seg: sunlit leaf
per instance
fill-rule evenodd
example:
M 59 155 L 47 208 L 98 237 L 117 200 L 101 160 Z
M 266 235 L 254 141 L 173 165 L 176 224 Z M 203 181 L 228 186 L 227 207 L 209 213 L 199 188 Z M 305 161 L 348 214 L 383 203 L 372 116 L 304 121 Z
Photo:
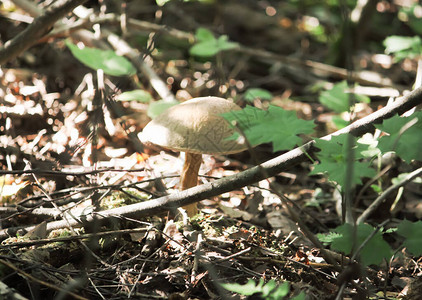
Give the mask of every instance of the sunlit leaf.
M 225 283 L 221 284 L 224 288 L 230 291 L 244 295 L 248 296 L 252 295 L 256 293 L 260 293 L 262 291 L 262 287 L 264 284 L 263 278 L 257 283 L 256 284 L 254 280 L 250 279 L 247 283 L 243 285 L 235 283 Z
M 413 49 L 420 47 L 421 43 L 421 38 L 418 36 L 411 37 L 401 36 L 389 36 L 384 40 L 384 44 L 386 48 L 385 52 L 389 54 L 392 53 L 396 53 L 404 50 Z
M 351 100 L 354 100 L 354 102 L 370 103 L 370 98 L 364 95 L 357 94 L 353 94 L 349 92 L 349 88 L 346 81 L 341 82 L 336 84 L 329 90 L 321 92 L 319 99 L 320 103 L 332 110 L 338 113 L 345 112 L 350 110 Z M 354 97 L 353 99 L 350 97 Z
M 210 30 L 209 30 L 205 28 L 201 27 L 197 29 L 195 34 L 195 38 L 200 42 L 212 41 L 216 40 L 213 34 Z
M 238 44 L 233 42 L 228 41 L 228 36 L 223 35 L 216 39 L 212 33 L 212 32 L 204 28 L 198 28 L 195 36 L 197 40 L 197 43 L 191 47 L 189 51 L 191 55 L 204 58 L 208 58 L 214 56 L 221 51 L 228 50 L 238 47 Z
M 169 108 L 175 105 L 179 104 L 179 102 L 177 101 L 170 101 L 158 100 L 160 101 L 155 101 L 150 103 L 148 108 L 147 115 L 152 119 L 153 119 Z
M 150 102 L 152 99 L 152 95 L 144 90 L 138 90 L 140 89 L 137 90 L 127 91 L 117 96 L 116 95 L 116 100 L 121 101 L 136 101 L 146 103 Z
M 103 50 L 95 48 L 86 47 L 82 49 L 79 48 L 67 39 L 66 44 L 67 46 L 75 57 L 76 58 L 85 65 L 95 70 L 101 69 L 105 72 L 103 73 L 114 76 L 128 76 L 136 74 L 136 69 L 134 67 L 126 58 L 117 55 L 114 51 L 108 50 Z
M 264 143 L 273 143 L 273 151 L 277 151 L 291 149 L 295 146 L 301 144 L 303 140 L 297 135 L 304 134 L 311 134 L 315 125 L 312 121 L 308 121 L 297 118 L 295 111 L 288 111 L 276 106 L 270 105 L 268 110 L 263 110 L 250 106 L 248 106 L 242 110 L 225 113 L 221 115 L 231 124 L 235 123 L 234 127 L 239 127 L 249 141 L 253 145 L 258 145 Z M 236 132 L 230 139 L 235 139 L 239 138 L 239 133 Z
M 273 95 L 267 90 L 259 88 L 251 88 L 247 90 L 244 95 L 244 99 L 249 102 L 253 102 L 256 99 L 267 100 L 271 100 L 273 97 Z

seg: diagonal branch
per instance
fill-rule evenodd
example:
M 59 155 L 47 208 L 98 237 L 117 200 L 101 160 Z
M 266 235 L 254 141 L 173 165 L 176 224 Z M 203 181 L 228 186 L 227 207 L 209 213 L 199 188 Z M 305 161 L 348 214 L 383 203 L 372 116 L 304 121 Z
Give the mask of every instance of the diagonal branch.
M 0 66 L 21 54 L 25 50 L 37 43 L 38 40 L 50 31 L 55 22 L 57 21 L 73 10 L 73 9 L 87 1 L 88 0 L 58 0 L 40 16 L 35 19 L 27 28 L 11 40 L 7 41 L 4 47 L 0 48 Z
M 88 215 L 68 220 L 72 226 L 80 226 L 91 223 L 95 220 L 102 220 L 107 221 L 114 217 L 123 216 L 137 219 L 155 214 L 192 203 L 230 191 L 241 188 L 269 177 L 274 176 L 299 163 L 307 160 L 308 155 L 316 151 L 313 140 L 304 145 L 249 169 L 231 176 L 201 185 L 169 195 L 148 201 L 95 213 L 95 215 Z M 401 114 L 422 103 L 422 87 L 415 90 L 409 94 L 397 100 L 391 104 L 357 121 L 342 129 L 324 137 L 323 138 L 328 140 L 337 135 L 345 133 L 349 133 L 358 136 L 374 130 L 374 125 L 397 114 Z M 67 226 L 64 221 L 55 221 L 47 224 L 47 230 L 49 231 Z M 10 234 L 14 234 L 18 228 L 11 228 L 0 231 L 0 239 L 4 239 Z M 25 227 L 26 230 L 31 230 L 34 226 Z

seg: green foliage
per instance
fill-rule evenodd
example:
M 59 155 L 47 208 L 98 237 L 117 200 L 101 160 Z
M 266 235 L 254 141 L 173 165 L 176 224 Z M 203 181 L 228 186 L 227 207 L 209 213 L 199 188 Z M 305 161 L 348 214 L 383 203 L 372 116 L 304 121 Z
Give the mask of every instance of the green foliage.
M 327 175 L 329 180 L 335 182 L 341 186 L 345 186 L 346 173 L 348 172 L 347 167 L 347 155 L 348 151 L 346 143 L 347 137 L 346 133 L 341 135 L 332 137 L 330 141 L 320 139 L 316 139 L 316 147 L 322 150 L 316 154 L 319 160 L 319 164 L 314 164 L 314 168 L 309 175 L 313 175 L 322 173 Z M 366 157 L 364 152 L 368 150 L 369 146 L 358 142 L 354 146 L 355 158 L 354 165 L 354 169 L 352 181 L 353 184 L 361 184 L 361 177 L 373 177 L 376 173 L 374 169 L 370 168 L 370 162 L 361 160 Z
M 119 101 L 136 101 L 146 103 L 150 102 L 152 99 L 152 98 L 151 94 L 144 90 L 140 90 L 139 89 L 135 90 L 129 91 L 124 92 L 116 97 L 116 100 Z
M 341 115 L 333 115 L 331 119 L 331 120 L 337 129 L 341 129 L 349 125 L 350 123 L 350 122 L 345 120 Z
M 342 238 L 342 234 L 336 232 L 330 231 L 330 232 L 322 234 L 320 233 L 317 234 L 318 239 L 323 243 L 326 245 L 332 244 L 331 243 L 335 240 L 341 238 Z
M 340 251 L 348 255 L 352 255 L 352 250 L 355 250 L 376 230 L 367 224 L 361 224 L 356 227 L 356 233 L 352 225 L 348 224 L 343 224 L 324 237 L 322 234 L 318 236 L 324 243 L 331 243 L 331 247 L 333 250 Z M 392 255 L 391 249 L 387 242 L 383 240 L 382 233 L 378 232 L 365 244 L 360 253 L 361 262 L 365 265 L 378 265 L 385 259 L 389 259 Z M 356 245 L 352 245 L 354 240 L 356 240 Z
M 422 20 L 419 15 L 420 15 L 420 11 L 422 8 L 421 4 L 414 3 L 412 6 L 408 7 L 403 7 L 400 9 L 399 16 L 402 20 L 407 22 L 407 24 L 411 27 L 414 32 L 420 35 L 422 35 Z
M 319 99 L 320 103 L 338 113 L 346 112 L 350 110 L 350 97 L 353 95 L 347 91 L 349 88 L 346 81 L 341 82 L 336 84 L 329 90 L 325 91 L 320 94 Z M 356 101 L 360 102 L 369 103 L 370 101 L 369 97 L 363 95 L 353 94 Z
M 270 105 L 268 110 L 263 110 L 250 106 L 245 107 L 243 110 L 227 112 L 221 115 L 231 124 L 236 124 L 232 127 L 238 127 L 245 135 L 251 145 L 256 145 L 264 143 L 273 143 L 273 151 L 277 151 L 291 149 L 296 145 L 301 144 L 302 141 L 298 134 L 308 134 L 312 133 L 315 126 L 313 122 L 304 120 L 298 119 L 295 111 L 288 111 L 276 106 Z M 230 139 L 238 139 L 240 134 L 236 132 Z
M 114 52 L 110 50 L 104 50 L 93 48 L 86 47 L 82 49 L 80 49 L 69 40 L 66 40 L 66 44 L 72 53 L 80 62 L 89 67 L 95 70 L 101 69 L 105 72 L 103 73 L 114 76 L 130 76 L 136 74 L 136 70 L 132 64 L 125 58 L 121 56 L 119 56 Z
M 399 61 L 405 58 L 414 58 L 418 57 L 422 55 L 422 39 L 418 36 L 411 37 L 397 36 L 390 36 L 385 39 L 383 43 L 386 48 L 385 51 L 388 54 L 395 54 L 395 61 Z
M 388 134 L 388 135 L 380 137 L 378 147 L 383 153 L 391 151 L 395 151 L 398 156 L 407 162 L 414 160 L 422 161 L 422 153 L 421 149 L 422 143 L 422 112 L 419 111 L 408 117 L 395 116 L 385 121 L 379 125 L 375 125 L 376 128 Z
M 307 17 L 306 16 L 303 20 L 303 24 L 302 25 L 304 30 L 308 32 L 318 41 L 322 43 L 327 43 L 328 41 L 328 36 L 325 29 L 321 24 L 317 18 Z M 315 12 L 319 13 L 316 11 L 315 11 Z
M 422 221 L 418 221 L 413 223 L 407 220 L 403 220 L 398 226 L 397 233 L 402 236 L 405 237 L 405 241 L 403 242 L 403 246 L 406 247 L 407 251 L 413 255 L 418 256 L 422 256 Z
M 262 277 L 258 283 L 251 279 L 244 285 L 242 285 L 235 283 L 234 284 L 228 283 L 222 284 L 223 287 L 228 290 L 242 295 L 249 296 L 260 294 L 262 299 L 273 300 L 284 299 L 288 294 L 290 290 L 289 282 L 285 282 L 279 285 L 273 280 L 271 280 L 265 285 Z M 299 295 L 290 299 L 299 300 L 305 299 L 305 293 L 300 293 Z
M 214 56 L 221 51 L 228 50 L 238 47 L 238 44 L 233 42 L 228 41 L 228 37 L 225 35 L 220 36 L 218 39 L 215 38 L 211 31 L 204 28 L 198 28 L 195 35 L 197 42 L 195 45 L 190 48 L 190 55 L 205 58 L 213 57 Z
M 271 100 L 273 97 L 272 93 L 267 90 L 259 88 L 250 88 L 245 92 L 244 97 L 245 100 L 250 103 L 254 101 L 256 99 L 267 100 Z
M 396 177 L 391 179 L 391 181 L 394 185 L 397 184 L 398 184 L 406 178 L 409 174 L 410 173 L 401 173 Z M 417 177 L 413 179 L 412 182 L 417 183 L 422 183 L 422 179 L 421 177 Z
M 152 102 L 150 103 L 148 108 L 147 115 L 152 119 L 153 119 L 166 110 L 171 107 L 180 103 L 177 101 L 170 101 L 160 100 L 158 101 Z

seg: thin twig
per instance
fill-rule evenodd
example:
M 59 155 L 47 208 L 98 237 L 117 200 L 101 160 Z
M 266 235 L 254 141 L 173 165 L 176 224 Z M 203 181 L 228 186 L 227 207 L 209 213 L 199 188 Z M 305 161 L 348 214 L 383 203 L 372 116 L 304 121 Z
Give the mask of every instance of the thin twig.
M 40 16 L 35 19 L 26 29 L 7 42 L 6 42 L 4 47 L 0 48 L 0 66 L 21 54 L 24 51 L 36 43 L 40 38 L 46 34 L 57 21 L 78 6 L 87 1 L 88 0 L 58 0 Z
M 164 82 L 155 72 L 150 66 L 146 64 L 144 60 L 142 59 L 139 51 L 133 48 L 125 41 L 118 36 L 103 29 L 103 33 L 106 33 L 108 40 L 117 53 L 127 56 L 136 67 L 138 69 L 148 78 L 152 86 L 163 100 L 168 101 L 176 101 L 175 97 Z
M 71 236 L 67 236 L 54 238 L 41 239 L 26 241 L 10 243 L 0 245 L 0 249 L 18 248 L 43 245 L 51 243 L 66 242 L 70 242 L 78 240 L 89 239 L 100 237 L 129 234 L 132 233 L 145 232 L 152 229 L 150 228 L 136 228 L 132 229 L 128 229 L 111 231 L 92 233 Z
M 405 185 L 410 182 L 415 178 L 421 175 L 422 173 L 422 168 L 420 168 L 410 173 L 403 179 L 399 182 L 391 186 L 387 189 L 376 199 L 371 204 L 359 217 L 357 220 L 357 224 L 360 224 L 364 222 L 379 206 L 386 198 L 389 194 L 398 188 Z
M 76 172 L 63 171 L 59 171 L 40 169 L 18 170 L 0 170 L 0 175 L 19 175 L 36 174 L 49 175 L 68 176 L 72 176 L 93 175 L 108 172 L 126 172 L 124 173 L 140 172 L 145 170 L 144 168 L 136 169 L 129 169 L 131 170 L 124 169 L 107 168 L 103 169 L 100 169 L 88 171 Z
M 62 292 L 77 299 L 84 300 L 89 300 L 86 298 L 78 295 L 68 290 L 65 290 L 57 286 L 41 280 L 22 270 L 10 263 L 3 259 L 0 259 L 0 263 L 9 268 L 12 269 L 18 273 L 22 276 L 32 281 L 49 288 L 57 291 Z

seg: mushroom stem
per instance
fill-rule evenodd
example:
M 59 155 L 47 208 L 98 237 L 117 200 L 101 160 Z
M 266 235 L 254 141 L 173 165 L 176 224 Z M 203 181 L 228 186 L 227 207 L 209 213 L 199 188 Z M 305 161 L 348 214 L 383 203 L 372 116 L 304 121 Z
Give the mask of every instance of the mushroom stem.
M 181 189 L 184 190 L 193 187 L 197 185 L 199 168 L 202 162 L 202 154 L 191 153 L 189 152 L 185 152 L 185 160 L 181 177 Z M 191 217 L 198 213 L 197 204 L 193 203 L 183 207 L 186 211 L 188 216 Z

